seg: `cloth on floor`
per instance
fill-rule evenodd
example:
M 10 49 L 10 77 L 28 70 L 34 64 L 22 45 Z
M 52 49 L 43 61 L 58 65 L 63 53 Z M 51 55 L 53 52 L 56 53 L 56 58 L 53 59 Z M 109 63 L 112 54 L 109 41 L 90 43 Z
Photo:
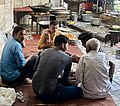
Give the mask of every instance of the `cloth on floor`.
M 0 87 L 0 106 L 11 106 L 15 101 L 16 97 L 16 93 L 14 88 L 10 88 Z

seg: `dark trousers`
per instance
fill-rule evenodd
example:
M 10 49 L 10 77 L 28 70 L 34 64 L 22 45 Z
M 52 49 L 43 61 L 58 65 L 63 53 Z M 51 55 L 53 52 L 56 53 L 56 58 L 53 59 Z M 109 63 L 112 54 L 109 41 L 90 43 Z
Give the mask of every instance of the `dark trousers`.
M 83 95 L 82 89 L 79 87 L 75 86 L 71 86 L 57 85 L 56 89 L 52 92 L 48 94 L 43 95 L 39 95 L 39 93 L 34 90 L 34 91 L 40 100 L 41 100 L 49 102 L 59 102 L 67 100 L 71 100 L 74 99 L 82 97 L 80 96 Z
M 34 70 L 34 66 L 36 61 L 38 57 L 36 56 L 32 56 L 34 57 L 30 57 L 32 58 L 27 62 L 23 68 L 19 69 L 19 70 L 21 74 L 19 77 L 12 81 L 5 81 L 3 78 L 3 82 L 8 84 L 12 85 L 16 84 L 14 85 L 21 83 L 22 82 L 27 78 L 33 79 L 32 78 L 35 72 Z

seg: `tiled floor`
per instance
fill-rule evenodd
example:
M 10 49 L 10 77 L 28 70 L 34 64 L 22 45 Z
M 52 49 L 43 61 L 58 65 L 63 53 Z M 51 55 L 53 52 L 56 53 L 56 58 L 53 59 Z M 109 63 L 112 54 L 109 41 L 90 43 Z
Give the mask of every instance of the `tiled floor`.
M 103 48 L 106 52 L 108 55 L 110 59 L 110 60 L 114 62 L 116 67 L 115 69 L 114 78 L 113 76 L 113 81 L 112 85 L 111 94 L 117 105 L 118 106 L 120 106 L 120 59 L 116 59 L 115 53 L 116 55 L 116 50 L 118 50 L 118 49 L 115 45 L 112 47 L 109 46 L 111 45 L 102 43 L 101 44 Z

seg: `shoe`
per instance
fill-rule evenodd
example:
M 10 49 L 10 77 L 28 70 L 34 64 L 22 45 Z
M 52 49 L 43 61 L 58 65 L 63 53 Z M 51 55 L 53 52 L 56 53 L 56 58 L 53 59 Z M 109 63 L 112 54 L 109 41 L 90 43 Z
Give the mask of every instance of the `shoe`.
M 16 94 L 16 96 L 17 100 L 23 103 L 25 102 L 25 98 L 22 92 L 23 91 L 18 91 Z

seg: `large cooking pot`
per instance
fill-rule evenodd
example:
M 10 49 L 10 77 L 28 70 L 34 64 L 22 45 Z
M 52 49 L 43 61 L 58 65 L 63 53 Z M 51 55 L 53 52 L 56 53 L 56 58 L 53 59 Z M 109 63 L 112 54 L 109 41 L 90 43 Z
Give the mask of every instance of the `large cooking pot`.
M 51 10 L 49 11 L 51 14 L 58 15 L 68 15 L 70 12 L 66 10 Z
M 101 20 L 103 19 L 99 18 L 91 18 L 91 25 L 93 25 L 97 26 L 101 25 Z
M 91 21 L 92 15 L 93 14 L 82 14 L 82 21 L 89 22 Z

